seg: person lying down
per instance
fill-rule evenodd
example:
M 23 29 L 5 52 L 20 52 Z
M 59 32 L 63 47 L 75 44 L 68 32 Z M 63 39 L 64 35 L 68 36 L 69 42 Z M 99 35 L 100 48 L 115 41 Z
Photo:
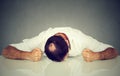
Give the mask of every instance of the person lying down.
M 85 61 L 90 62 L 97 60 L 105 60 L 114 58 L 118 56 L 118 51 L 112 46 L 108 44 L 103 43 L 99 41 L 98 41 L 90 36 L 89 36 L 85 34 L 79 30 L 69 27 L 58 27 L 54 28 L 50 28 L 40 33 L 39 35 L 29 39 L 24 39 L 21 43 L 11 44 L 10 44 L 3 49 L 2 54 L 5 57 L 11 59 L 24 60 L 39 61 L 40 61 L 44 53 L 50 60 L 58 62 L 64 61 L 69 56 L 73 56 L 82 55 Z

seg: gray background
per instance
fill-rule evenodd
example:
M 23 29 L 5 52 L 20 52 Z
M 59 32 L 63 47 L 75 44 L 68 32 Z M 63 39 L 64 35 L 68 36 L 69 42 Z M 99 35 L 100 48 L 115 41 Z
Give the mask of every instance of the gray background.
M 120 26 L 120 2 L 116 0 L 0 0 L 0 52 L 6 46 L 11 43 L 16 43 L 20 42 L 24 39 L 33 37 L 37 35 L 42 31 L 48 29 L 46 28 L 53 27 L 68 26 L 79 29 L 85 33 L 97 39 L 97 40 L 113 45 L 120 53 L 120 36 L 119 32 Z

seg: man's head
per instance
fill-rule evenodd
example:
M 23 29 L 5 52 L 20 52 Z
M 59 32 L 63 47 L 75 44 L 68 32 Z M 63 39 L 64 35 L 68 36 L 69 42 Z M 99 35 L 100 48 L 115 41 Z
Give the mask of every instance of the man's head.
M 63 40 L 65 39 L 60 36 L 53 36 L 51 37 L 47 40 L 47 41 L 45 45 L 45 52 L 48 58 L 54 61 L 60 62 L 64 60 L 65 57 L 68 53 L 68 46 L 65 40 Z

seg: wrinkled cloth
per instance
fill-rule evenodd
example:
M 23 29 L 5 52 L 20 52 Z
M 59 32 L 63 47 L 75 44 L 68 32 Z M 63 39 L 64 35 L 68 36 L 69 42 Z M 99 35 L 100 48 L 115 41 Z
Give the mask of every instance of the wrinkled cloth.
M 10 45 L 17 48 L 18 49 L 22 51 L 25 51 L 30 52 L 35 48 L 40 48 L 44 53 L 45 48 L 44 47 L 46 42 L 48 38 L 56 34 L 57 33 L 62 33 L 66 34 L 66 35 L 68 38 L 70 42 L 70 46 L 71 48 L 69 50 L 69 56 L 75 56 L 80 55 L 85 48 L 87 48 L 93 51 L 94 52 L 99 52 L 104 50 L 108 48 L 109 47 L 114 47 L 108 44 L 103 43 L 97 40 L 92 37 L 85 34 L 79 30 L 69 27 L 57 27 L 55 28 L 50 28 L 40 33 L 39 35 L 29 39 L 24 39 L 21 43 L 11 44 Z

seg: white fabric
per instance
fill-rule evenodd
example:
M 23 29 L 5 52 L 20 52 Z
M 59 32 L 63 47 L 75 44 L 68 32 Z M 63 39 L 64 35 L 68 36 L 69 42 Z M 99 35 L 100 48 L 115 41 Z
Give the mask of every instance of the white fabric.
M 88 48 L 95 52 L 99 52 L 104 50 L 109 47 L 113 47 L 111 45 L 105 44 L 101 42 L 100 42 L 93 38 L 87 35 L 86 35 L 79 30 L 71 28 L 72 27 L 59 27 L 57 28 L 50 28 L 47 30 L 42 32 L 37 36 L 34 37 L 30 39 L 24 39 L 23 42 L 15 44 L 11 44 L 9 45 L 13 46 L 22 51 L 29 51 L 27 52 L 33 51 L 31 50 L 35 48 L 39 48 L 43 51 L 44 51 L 44 47 L 46 42 L 48 38 L 59 32 L 64 33 L 66 34 L 69 39 L 71 47 L 71 49 L 69 51 L 69 56 L 75 56 L 80 55 L 83 50 L 83 49 Z

